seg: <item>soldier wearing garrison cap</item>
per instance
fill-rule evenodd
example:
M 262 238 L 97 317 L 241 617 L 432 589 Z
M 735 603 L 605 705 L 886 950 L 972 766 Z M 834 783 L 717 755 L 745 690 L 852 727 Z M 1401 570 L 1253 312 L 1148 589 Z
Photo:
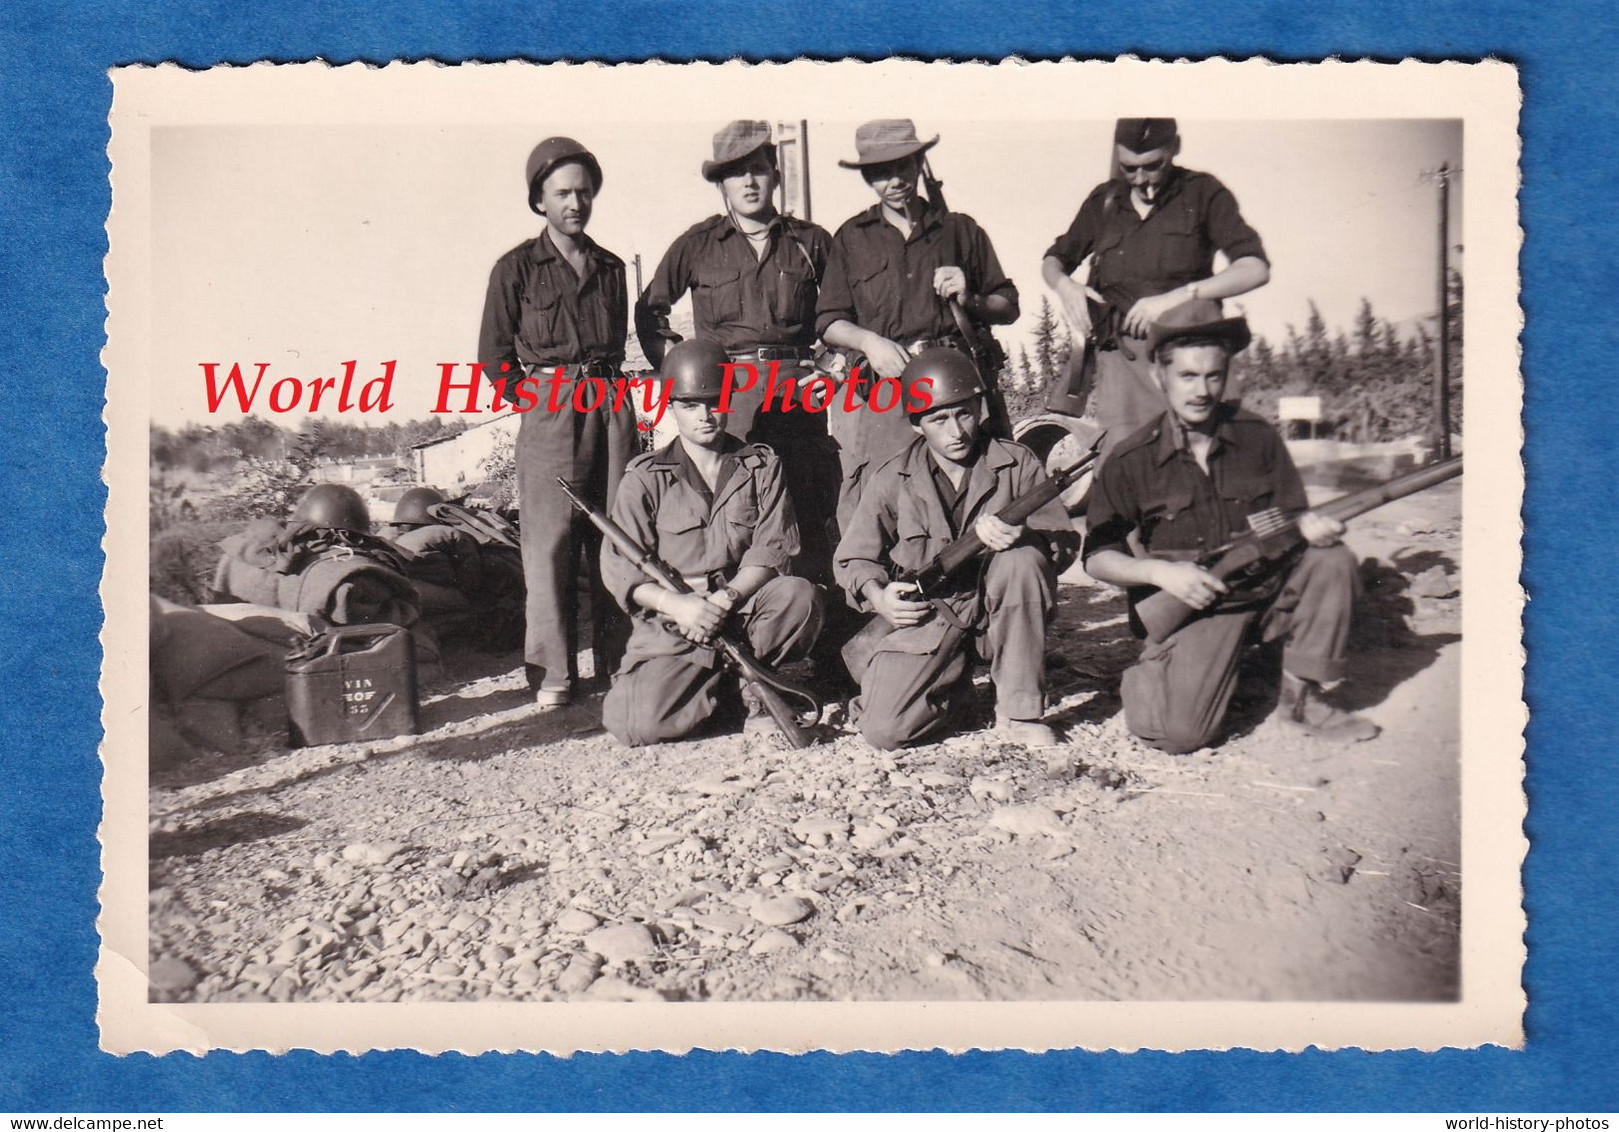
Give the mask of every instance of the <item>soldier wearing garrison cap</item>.
M 920 193 L 924 156 L 940 139 L 921 140 L 911 119 L 881 119 L 860 125 L 855 137 L 856 157 L 838 164 L 859 171 L 879 200 L 837 230 L 819 300 L 817 327 L 825 343 L 862 359 L 862 383 L 867 405 L 839 435 L 844 476 L 839 518 L 852 514 L 867 475 L 915 439 L 901 412 L 870 409 L 894 401 L 874 388 L 876 381 L 893 382 L 917 353 L 936 345 L 968 350 L 951 305 L 956 301 L 974 323 L 1001 325 L 1015 321 L 1019 313 L 1017 288 L 1003 271 L 987 234 L 968 214 L 949 211 Z
M 760 660 L 772 666 L 804 656 L 817 637 L 822 613 L 821 593 L 809 580 L 791 575 L 791 563 L 799 549 L 798 531 L 781 463 L 767 445 L 745 443 L 726 432 L 726 415 L 717 412 L 728 353 L 720 344 L 699 338 L 677 343 L 663 360 L 664 378 L 671 382 L 670 409 L 680 435 L 663 449 L 631 461 L 611 512 L 618 526 L 684 577 L 694 593 L 676 594 L 646 580 L 638 565 L 609 542 L 601 560 L 606 585 L 635 622 L 627 654 L 603 705 L 603 725 L 619 741 L 632 746 L 680 739 L 732 711 L 739 718 L 744 707 L 736 677 L 721 667 L 711 641 L 732 622 Z M 746 703 L 748 717 L 762 719 L 760 704 Z
M 722 211 L 690 227 L 670 245 L 635 308 L 636 331 L 648 360 L 656 369 L 677 335 L 670 327 L 670 312 L 683 295 L 690 293 L 695 336 L 720 345 L 733 362 L 753 367 L 757 377 L 746 391 L 734 387 L 749 383 L 749 370 L 737 369 L 725 429 L 736 438 L 769 444 L 781 460 L 803 535 L 800 571 L 819 583 L 830 583 L 831 533 L 840 472 L 823 412 L 805 412 L 797 394 L 784 411 L 779 395 L 760 413 L 772 370 L 779 385 L 803 383 L 813 372 L 816 301 L 832 238 L 821 226 L 779 212 L 775 194 L 782 180 L 768 122 L 737 119 L 713 134 L 712 157 L 701 164 L 701 176 L 717 187 Z
M 1223 401 L 1230 359 L 1250 341 L 1245 320 L 1222 317 L 1218 302 L 1196 299 L 1169 310 L 1155 323 L 1143 347 L 1168 408 L 1154 420 L 1121 441 L 1099 472 L 1090 497 L 1084 567 L 1097 580 L 1127 588 L 1132 608 L 1149 588 L 1165 590 L 1199 613 L 1161 642 L 1148 644 L 1123 679 L 1121 690 L 1127 725 L 1143 742 L 1171 753 L 1188 753 L 1217 741 L 1236 682 L 1241 651 L 1250 640 L 1283 641 L 1279 721 L 1293 731 L 1335 742 L 1363 741 L 1378 734 L 1376 725 L 1329 705 L 1323 693 L 1343 679 L 1356 573 L 1356 557 L 1338 541 L 1345 529 L 1338 520 L 1310 512 L 1302 481 L 1280 436 L 1268 422 Z M 1196 562 L 1200 556 L 1247 532 L 1249 516 L 1273 508 L 1298 515 L 1298 530 L 1310 544 L 1294 562 L 1246 586 L 1228 585 Z
M 913 439 L 874 471 L 837 549 L 837 579 L 857 605 L 893 626 L 855 676 L 862 691 L 850 708 L 861 733 L 875 748 L 890 749 L 940 738 L 970 685 L 969 658 L 974 650 L 989 662 L 999 722 L 1008 740 L 1032 747 L 1053 746 L 1056 738 L 1041 718 L 1045 710 L 1044 651 L 1047 626 L 1055 605 L 1057 572 L 1071 561 L 1078 544 L 1066 512 L 1056 499 L 1014 527 L 997 515 L 1048 478 L 1040 460 L 1022 445 L 990 437 L 983 430 L 985 387 L 970 358 L 958 349 L 938 347 L 921 351 L 903 370 L 906 386 L 930 382 L 931 407 L 905 417 Z M 989 552 L 978 569 L 962 569 L 955 592 L 924 600 L 895 573 L 918 572 L 947 545 L 975 530 Z
M 1152 324 L 1170 309 L 1193 299 L 1220 300 L 1248 292 L 1268 282 L 1269 268 L 1259 236 L 1241 217 L 1235 198 L 1215 177 L 1174 164 L 1181 145 L 1174 118 L 1126 118 L 1117 120 L 1112 157 L 1113 177 L 1088 194 L 1069 229 L 1047 250 L 1041 276 L 1057 296 L 1069 326 L 1078 337 L 1094 336 L 1098 348 L 1096 402 L 1098 422 L 1107 432 L 1104 453 L 1162 412 L 1164 405 L 1152 373 L 1146 340 Z M 1086 284 L 1074 281 L 1072 274 L 1084 263 L 1090 264 Z M 1221 271 L 1213 270 L 1216 252 L 1229 261 Z
M 625 354 L 628 302 L 624 262 L 584 234 L 604 178 L 597 158 L 577 140 L 561 136 L 544 139 L 532 152 L 524 168 L 529 209 L 545 219 L 543 232 L 501 256 L 491 274 L 479 337 L 478 358 L 488 379 L 503 384 L 512 403 L 515 383 L 547 381 L 560 369 L 569 383 L 592 379 L 608 382 L 617 376 Z M 548 396 L 522 415 L 516 446 L 526 598 L 525 658 L 529 682 L 539 705 L 554 707 L 569 703 L 574 693 L 579 633 L 576 582 L 582 568 L 594 584 L 592 629 L 596 672 L 604 675 L 619 655 L 627 628 L 600 587 L 597 565 L 601 537 L 577 515 L 555 482 L 560 475 L 600 506 L 609 505 L 622 472 L 638 445 L 633 412 L 615 412 L 609 395 L 587 413 L 576 408 L 571 384 L 558 412 L 550 412 Z

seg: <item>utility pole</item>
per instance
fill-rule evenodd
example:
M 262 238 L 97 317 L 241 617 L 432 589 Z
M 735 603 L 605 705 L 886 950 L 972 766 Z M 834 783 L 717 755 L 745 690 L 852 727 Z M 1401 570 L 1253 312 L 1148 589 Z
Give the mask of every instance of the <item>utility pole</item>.
M 1443 460 L 1451 457 L 1451 436 L 1448 379 L 1449 369 L 1449 302 L 1448 297 L 1449 253 L 1448 220 L 1450 171 L 1448 163 L 1442 163 L 1436 174 L 1439 189 L 1438 208 L 1437 328 L 1438 334 L 1437 364 L 1434 380 L 1433 408 L 1437 435 L 1436 459 Z

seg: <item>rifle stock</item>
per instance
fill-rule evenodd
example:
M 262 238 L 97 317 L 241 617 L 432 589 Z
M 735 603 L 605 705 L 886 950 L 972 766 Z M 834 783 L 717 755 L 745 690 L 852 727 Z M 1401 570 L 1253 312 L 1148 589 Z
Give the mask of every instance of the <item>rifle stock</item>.
M 1285 527 L 1267 536 L 1247 534 L 1217 548 L 1198 562 L 1222 581 L 1276 566 L 1304 544 L 1294 516 Z M 1338 497 L 1311 511 L 1343 522 L 1390 502 L 1427 489 L 1461 475 L 1462 457 L 1456 457 Z M 1165 591 L 1155 590 L 1135 603 L 1134 610 L 1150 642 L 1160 643 L 1199 612 Z
M 966 564 L 981 555 L 986 547 L 975 529 L 955 539 L 918 571 L 900 574 L 897 579 L 912 584 L 920 597 L 936 600 L 947 592 L 948 581 Z M 1011 525 L 1019 525 L 1031 515 L 1059 496 L 1088 469 L 1098 456 L 1103 437 L 1098 436 L 1092 447 L 1073 464 L 1050 476 L 1045 482 L 1009 503 L 996 517 Z M 883 640 L 898 629 L 880 615 L 874 615 L 843 647 L 841 654 L 850 673 L 858 681 Z
M 745 644 L 722 634 L 713 638 L 712 645 L 755 693 L 789 744 L 797 750 L 811 746 L 814 738 L 799 722 L 794 711 L 780 693 L 784 689 L 811 706 L 819 717 L 821 705 L 811 692 L 781 679 L 756 658 Z M 557 476 L 557 482 L 574 507 L 627 557 L 631 558 L 650 581 L 671 592 L 688 594 L 696 592 L 651 550 L 642 547 L 610 518 L 578 495 L 565 479 Z

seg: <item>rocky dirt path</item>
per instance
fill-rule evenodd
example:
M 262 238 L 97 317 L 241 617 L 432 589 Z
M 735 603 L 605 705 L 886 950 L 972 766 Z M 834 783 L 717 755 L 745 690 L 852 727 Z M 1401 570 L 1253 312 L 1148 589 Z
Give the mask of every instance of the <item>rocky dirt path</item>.
M 518 671 L 496 671 L 429 697 L 422 736 L 288 752 L 273 738 L 257 756 L 183 768 L 154 783 L 151 795 L 151 972 L 156 998 L 191 1001 L 990 999 L 1448 999 L 1457 993 L 1460 890 L 1458 839 L 1459 489 L 1455 483 L 1358 520 L 1352 538 L 1370 585 L 1353 671 L 1355 703 L 1385 728 L 1378 740 L 1345 750 L 1288 737 L 1265 719 L 1274 700 L 1251 678 L 1239 692 L 1234 737 L 1218 749 L 1172 758 L 1135 743 L 1118 717 L 1117 677 L 1135 653 L 1114 591 L 1081 583 L 1063 586 L 1053 678 L 1071 773 L 1053 778 L 1043 757 L 975 732 L 917 750 L 885 755 L 840 731 L 809 751 L 789 752 L 772 735 L 735 735 L 629 752 L 599 731 L 597 701 L 542 715 L 527 704 Z

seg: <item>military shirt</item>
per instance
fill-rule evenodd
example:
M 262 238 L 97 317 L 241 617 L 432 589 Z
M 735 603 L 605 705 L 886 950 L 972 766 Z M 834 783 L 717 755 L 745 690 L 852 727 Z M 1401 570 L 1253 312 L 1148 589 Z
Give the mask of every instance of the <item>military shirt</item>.
M 817 305 L 816 332 L 822 336 L 835 321 L 844 320 L 903 345 L 919 340 L 945 338 L 959 333 L 948 303 L 933 290 L 934 270 L 954 265 L 964 271 L 969 292 L 983 296 L 1000 295 L 1016 306 L 1018 297 L 1015 285 L 1005 275 L 987 235 L 969 215 L 941 210 L 929 203 L 907 237 L 883 216 L 880 203 L 847 220 L 835 234 Z
M 1207 458 L 1209 469 L 1206 474 L 1189 451 L 1179 422 L 1169 413 L 1122 441 L 1102 467 L 1092 488 L 1087 518 L 1086 558 L 1105 548 L 1131 553 L 1126 537 L 1136 530 L 1143 547 L 1151 556 L 1190 560 L 1248 531 L 1247 516 L 1273 506 L 1289 513 L 1308 506 L 1301 478 L 1277 430 L 1253 413 L 1223 407 Z
M 931 470 L 935 463 L 923 438 L 918 437 L 874 472 L 836 550 L 835 578 L 857 608 L 869 609 L 862 587 L 873 580 L 886 585 L 896 572 L 919 572 L 959 534 L 946 511 Z M 984 437 L 978 456 L 968 470 L 961 502 L 959 533 L 968 530 L 982 514 L 997 514 L 1018 498 L 1049 479 L 1038 457 L 1020 444 Z M 1027 528 L 1036 534 L 1059 540 L 1072 539 L 1073 526 L 1059 502 L 1054 499 L 1024 521 Z M 968 618 L 976 616 L 976 589 L 956 609 Z
M 1211 174 L 1177 168 L 1144 220 L 1136 211 L 1130 199 L 1131 185 L 1121 180 L 1111 180 L 1095 188 L 1084 201 L 1069 229 L 1044 253 L 1062 263 L 1065 271 L 1072 273 L 1088 255 L 1097 256 L 1089 284 L 1105 294 L 1108 288 L 1119 288 L 1135 299 L 1164 293 L 1212 275 L 1215 252 L 1221 252 L 1230 260 L 1246 257 L 1266 258 L 1259 235 L 1242 218 L 1234 195 Z
M 501 256 L 492 269 L 480 331 L 478 357 L 487 378 L 494 380 L 512 372 L 589 361 L 603 361 L 616 365 L 623 361 L 627 331 L 627 295 L 624 264 L 620 258 L 584 237 L 586 268 L 581 277 L 553 246 L 548 230 Z
M 696 337 L 711 339 L 733 354 L 764 346 L 809 346 L 814 342 L 817 290 L 827 262 L 832 237 L 821 227 L 792 217 L 778 216 L 769 224 L 765 255 L 757 257 L 749 240 L 726 215 L 716 215 L 693 226 L 675 240 L 658 266 L 651 282 L 635 304 L 636 332 L 649 357 L 651 341 L 669 328 L 669 314 L 680 297 L 690 290 Z
M 727 578 L 743 567 L 762 566 L 785 572 L 800 548 L 797 524 L 776 455 L 765 445 L 745 444 L 728 435 L 725 455 L 735 466 L 723 469 L 710 498 L 679 437 L 661 450 L 632 459 L 619 486 L 611 514 L 619 526 L 683 577 L 722 575 Z M 652 616 L 633 602 L 630 594 L 647 579 L 635 562 L 608 542 L 602 552 L 602 574 L 607 589 L 625 610 L 645 618 Z

